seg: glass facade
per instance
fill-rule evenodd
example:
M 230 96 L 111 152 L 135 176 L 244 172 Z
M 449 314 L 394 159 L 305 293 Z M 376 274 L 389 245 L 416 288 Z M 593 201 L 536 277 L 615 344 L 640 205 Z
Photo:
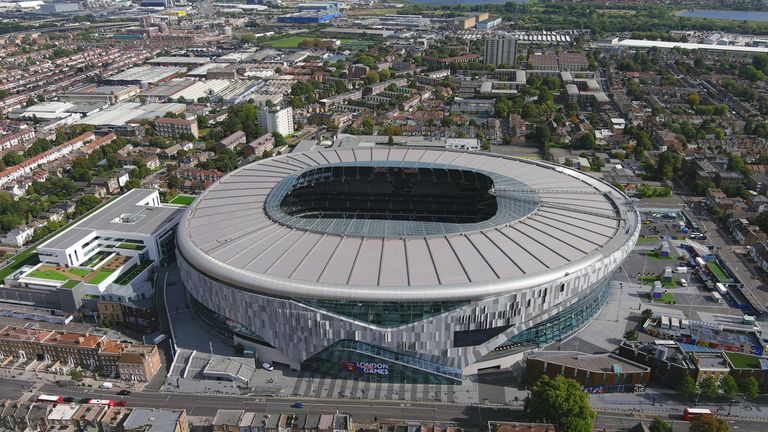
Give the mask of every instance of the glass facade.
M 306 361 L 301 365 L 303 369 L 338 378 L 353 379 L 372 382 L 410 383 L 429 384 L 461 384 L 461 369 L 453 368 L 417 357 L 377 346 L 353 340 L 340 340 Z
M 464 301 L 428 302 L 376 302 L 309 299 L 296 299 L 298 302 L 339 315 L 359 321 L 382 327 L 392 328 L 423 320 L 458 308 L 469 303 Z
M 593 289 L 584 297 L 580 299 L 575 303 L 548 319 L 517 334 L 498 347 L 497 350 L 531 345 L 540 346 L 559 341 L 564 339 L 577 331 L 595 316 L 605 304 L 610 293 L 610 279 L 606 279 Z

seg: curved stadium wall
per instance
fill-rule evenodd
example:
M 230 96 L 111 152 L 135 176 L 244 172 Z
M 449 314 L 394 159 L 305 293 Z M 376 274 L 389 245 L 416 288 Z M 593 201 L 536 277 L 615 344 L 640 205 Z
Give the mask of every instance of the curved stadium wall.
M 353 149 L 288 155 L 257 162 L 235 171 L 207 190 L 190 208 L 179 227 L 177 254 L 182 277 L 195 309 L 221 331 L 256 350 L 263 361 L 275 361 L 329 375 L 395 382 L 457 383 L 464 368 L 490 355 L 501 355 L 554 342 L 575 333 L 598 313 L 609 295 L 611 274 L 629 253 L 639 233 L 638 217 L 627 198 L 606 183 L 566 168 L 495 155 L 423 149 Z

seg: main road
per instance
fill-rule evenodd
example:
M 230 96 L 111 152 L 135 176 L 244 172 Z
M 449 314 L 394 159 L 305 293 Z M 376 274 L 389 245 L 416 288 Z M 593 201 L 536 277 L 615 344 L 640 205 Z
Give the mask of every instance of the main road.
M 308 400 L 181 394 L 144 391 L 125 397 L 116 396 L 114 392 L 98 389 L 78 387 L 58 387 L 54 385 L 46 385 L 41 388 L 42 393 L 70 396 L 78 400 L 82 398 L 124 399 L 129 407 L 141 407 L 167 409 L 186 409 L 188 415 L 213 417 L 219 409 L 239 409 L 263 413 L 284 413 L 289 412 L 309 414 L 348 413 L 358 424 L 386 420 L 409 420 L 427 423 L 434 421 L 452 421 L 469 430 L 483 430 L 488 421 L 527 421 L 521 406 L 508 407 L 391 401 L 327 400 Z M 640 412 L 617 413 L 599 411 L 594 424 L 595 428 L 612 430 L 629 428 L 641 420 L 651 421 L 653 414 Z M 16 399 L 22 395 L 21 385 L 28 389 L 31 383 L 0 379 L 0 398 Z M 728 420 L 731 430 L 756 431 L 768 430 L 768 423 L 764 421 L 746 420 Z M 674 430 L 688 430 L 688 423 L 674 417 L 665 419 L 675 426 Z M 305 408 L 290 408 L 293 403 L 301 401 Z

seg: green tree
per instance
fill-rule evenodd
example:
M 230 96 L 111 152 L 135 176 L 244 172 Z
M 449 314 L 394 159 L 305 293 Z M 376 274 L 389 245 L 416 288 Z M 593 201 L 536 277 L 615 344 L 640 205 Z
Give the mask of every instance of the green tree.
M 5 154 L 2 158 L 3 164 L 8 167 L 16 165 L 24 161 L 25 159 L 23 154 L 14 152 L 10 152 Z
M 756 378 L 752 377 L 747 377 L 749 378 L 743 379 L 739 382 L 739 388 L 741 392 L 747 400 L 751 400 L 755 398 L 759 395 L 759 384 Z
M 717 398 L 719 394 L 718 381 L 712 376 L 703 378 L 700 382 L 699 385 L 700 394 L 703 399 L 711 401 Z
M 643 318 L 644 322 L 653 317 L 653 310 L 651 309 L 646 309 L 641 312 L 641 317 Z
M 79 369 L 73 369 L 70 373 L 70 377 L 73 381 L 78 382 L 82 382 L 84 377 L 83 372 Z
M 682 395 L 689 398 L 697 393 L 696 383 L 692 377 L 687 374 L 683 376 L 678 385 L 678 392 Z
M 76 207 L 76 211 L 80 214 L 82 214 L 94 208 L 99 205 L 101 201 L 97 196 L 91 195 L 86 194 L 86 195 L 81 196 L 77 203 Z
M 278 147 L 286 145 L 286 141 L 282 134 L 278 132 L 273 132 L 272 135 L 274 139 L 275 143 L 275 147 Z
M 699 94 L 697 92 L 693 92 L 689 94 L 688 93 L 687 100 L 688 104 L 694 107 L 698 105 L 699 104 L 701 99 Z
M 679 170 L 682 160 L 681 155 L 673 151 L 669 150 L 658 154 L 658 161 L 656 165 L 656 174 L 659 179 L 664 180 L 671 180 L 675 171 Z
M 736 381 L 734 377 L 730 375 L 728 375 L 721 379 L 720 384 L 720 388 L 725 395 L 731 397 L 735 396 L 739 392 L 739 388 Z
M 380 77 L 378 73 L 375 71 L 369 71 L 364 80 L 366 84 L 370 85 L 378 83 L 380 81 Z
M 673 432 L 672 426 L 660 417 L 655 417 L 649 427 L 650 432 Z
M 689 432 L 729 432 L 729 430 L 727 422 L 714 416 L 699 416 L 690 423 Z
M 592 432 L 592 422 L 596 415 L 589 403 L 588 396 L 576 381 L 559 375 L 552 379 L 545 375 L 536 382 L 531 390 L 530 395 L 525 401 L 524 408 L 528 418 L 534 421 L 540 421 L 555 424 L 558 430 L 573 432 Z

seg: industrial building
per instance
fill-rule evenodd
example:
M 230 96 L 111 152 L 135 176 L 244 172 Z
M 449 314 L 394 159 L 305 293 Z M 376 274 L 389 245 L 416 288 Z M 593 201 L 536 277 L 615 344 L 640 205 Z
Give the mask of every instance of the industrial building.
M 260 361 L 280 363 L 330 376 L 392 382 L 455 384 L 478 362 L 491 366 L 501 358 L 568 338 L 593 318 L 607 301 L 611 276 L 631 250 L 639 234 L 639 217 L 628 198 L 610 185 L 573 169 L 500 155 L 431 148 L 368 146 L 286 154 L 255 162 L 230 173 L 208 189 L 189 207 L 177 231 L 179 270 L 194 309 L 226 330 L 233 341 L 255 351 Z
M 293 14 L 278 16 L 277 19 L 277 23 L 294 24 L 316 24 L 328 22 L 343 15 L 339 12 L 333 11 L 305 11 Z

